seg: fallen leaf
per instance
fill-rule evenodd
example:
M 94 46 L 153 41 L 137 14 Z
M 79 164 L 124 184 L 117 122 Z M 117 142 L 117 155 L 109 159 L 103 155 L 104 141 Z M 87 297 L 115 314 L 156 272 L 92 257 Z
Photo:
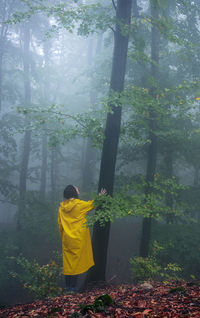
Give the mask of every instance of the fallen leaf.
M 144 300 L 139 300 L 137 306 L 140 308 L 145 308 L 146 306 L 146 301 Z

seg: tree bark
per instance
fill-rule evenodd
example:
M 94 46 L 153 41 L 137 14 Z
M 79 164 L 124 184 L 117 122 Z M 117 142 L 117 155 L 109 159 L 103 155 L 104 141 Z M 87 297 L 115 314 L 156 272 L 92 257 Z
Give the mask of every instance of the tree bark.
M 146 185 L 145 194 L 148 195 L 152 191 L 149 183 L 154 181 L 154 177 L 156 169 L 157 153 L 157 143 L 156 128 L 157 130 L 156 114 L 154 110 L 150 108 L 149 113 L 149 137 L 150 143 L 148 149 L 146 177 L 147 187 Z M 151 11 L 152 21 L 151 44 L 151 58 L 152 62 L 151 67 L 151 74 L 153 79 L 155 83 L 150 89 L 150 93 L 152 97 L 155 97 L 155 86 L 158 81 L 158 74 L 159 52 L 159 32 L 154 22 L 158 19 L 159 7 L 157 0 L 151 0 Z M 147 257 L 149 253 L 149 246 L 151 233 L 151 229 L 152 219 L 150 218 L 143 218 L 142 229 L 142 235 L 140 245 L 140 257 Z
M 110 105 L 112 109 L 112 113 L 107 113 L 107 118 L 105 132 L 105 137 L 103 145 L 101 161 L 98 191 L 102 188 L 106 189 L 109 195 L 113 194 L 115 167 L 120 132 L 121 116 L 121 105 L 116 106 Z M 128 34 L 124 35 L 121 31 L 120 24 L 130 25 L 131 11 L 132 0 L 118 0 L 117 3 L 116 16 L 117 20 L 115 33 L 113 57 L 112 69 L 110 85 L 110 90 L 120 94 L 124 88 L 124 83 L 128 45 Z M 110 226 L 110 221 L 102 228 L 99 223 L 95 223 L 93 231 L 93 246 L 95 265 L 89 272 L 89 282 L 96 281 L 105 281 L 106 266 L 107 258 L 107 252 L 109 240 Z

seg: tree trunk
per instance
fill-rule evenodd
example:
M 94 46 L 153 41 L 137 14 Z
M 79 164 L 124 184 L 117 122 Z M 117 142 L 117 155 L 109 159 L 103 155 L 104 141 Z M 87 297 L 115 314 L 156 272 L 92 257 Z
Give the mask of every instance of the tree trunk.
M 52 193 L 51 198 L 53 203 L 55 202 L 56 198 L 56 189 L 57 181 L 56 183 L 58 174 L 57 171 L 57 151 L 58 151 L 57 147 L 52 147 L 51 154 L 51 191 Z
M 46 134 L 42 136 L 42 160 L 41 173 L 41 177 L 40 190 L 41 196 L 44 200 L 45 199 L 46 189 L 46 183 L 47 165 L 47 136 Z
M 94 168 L 97 158 L 97 149 L 93 147 L 92 146 L 90 138 L 88 138 L 86 143 L 84 159 L 83 168 L 83 179 L 82 188 L 84 192 L 88 192 L 92 191 L 93 187 L 94 179 Z M 94 51 L 93 46 L 93 39 L 90 39 L 90 41 L 88 47 L 88 65 L 92 65 L 93 56 L 92 52 Z M 95 90 L 94 92 L 92 88 L 90 90 L 90 104 L 93 109 L 93 107 L 97 100 L 97 93 Z M 100 52 L 101 50 L 102 36 L 103 35 L 100 35 L 97 40 L 97 44 L 95 54 L 96 57 Z
M 41 196 L 44 200 L 45 198 L 46 190 L 46 186 L 47 166 L 47 153 L 48 139 L 46 134 L 44 130 L 44 132 L 42 138 L 42 160 L 41 171 L 40 190 Z M 50 41 L 45 41 L 44 46 L 44 58 L 45 68 L 49 66 L 49 57 L 51 44 Z M 45 69 L 46 73 L 46 75 L 44 81 L 44 100 L 46 104 L 48 101 L 48 97 L 49 87 L 48 83 L 49 83 L 48 77 L 46 69 Z
M 173 174 L 173 147 L 175 147 L 171 144 L 168 144 L 167 142 L 167 148 L 164 160 L 165 168 L 165 175 L 163 175 L 167 178 L 172 178 Z M 168 193 L 166 195 L 166 205 L 171 208 L 173 207 L 173 199 L 172 194 Z M 167 223 L 172 223 L 174 220 L 174 214 L 172 215 L 171 213 L 166 215 L 166 219 Z
M 2 80 L 3 72 L 2 68 L 3 64 L 3 57 L 4 53 L 5 39 L 4 31 L 5 25 L 4 23 L 1 24 L 0 39 L 0 113 L 2 110 Z M 5 2 L 3 2 L 2 5 L 2 21 L 6 20 L 5 19 Z
M 200 167 L 196 166 L 194 168 L 194 183 L 193 181 L 194 187 L 198 187 L 199 183 L 199 168 Z
M 85 192 L 89 192 L 92 190 L 93 170 L 93 164 L 92 166 L 93 161 L 94 149 L 92 148 L 90 138 L 87 138 L 86 144 L 83 151 L 84 151 L 83 160 L 83 173 L 82 190 Z M 91 37 L 91 39 L 89 39 L 87 56 L 88 60 L 88 66 L 90 66 L 92 62 L 93 58 L 94 41 Z M 89 98 L 90 102 L 90 106 L 93 107 L 94 101 L 96 99 L 93 92 L 92 93 L 92 89 L 90 89 L 90 94 Z
M 150 143 L 148 148 L 147 163 L 147 169 L 146 176 L 147 186 L 145 190 L 145 194 L 148 195 L 152 191 L 148 184 L 154 181 L 154 177 L 156 169 L 157 153 L 157 137 L 155 133 L 157 128 L 156 115 L 154 110 L 150 109 L 149 112 L 149 137 Z M 159 32 L 154 22 L 158 19 L 159 5 L 157 0 L 151 0 L 151 11 L 152 21 L 151 44 L 151 57 L 152 61 L 151 68 L 151 72 L 153 79 L 156 84 L 158 81 L 158 74 L 159 52 Z M 150 241 L 152 218 L 144 218 L 142 226 L 142 235 L 140 245 L 140 257 L 147 257 L 149 252 L 149 245 Z M 150 90 L 151 97 L 155 97 L 155 86 L 152 86 Z
M 107 114 L 107 118 L 105 132 L 105 137 L 103 145 L 101 161 L 98 191 L 102 188 L 106 188 L 109 195 L 113 194 L 115 167 L 120 132 L 121 116 L 121 105 L 117 106 L 110 105 L 113 112 Z M 115 33 L 113 59 L 111 78 L 110 85 L 110 90 L 119 93 L 123 91 L 128 47 L 128 35 L 121 34 L 120 22 L 129 26 L 130 24 L 132 0 L 118 0 L 117 3 L 116 15 L 117 21 Z M 93 246 L 95 265 L 89 272 L 89 282 L 96 281 L 105 281 L 106 266 L 107 258 L 107 253 L 110 229 L 110 221 L 102 228 L 99 223 L 95 223 L 93 231 Z
M 20 200 L 18 221 L 18 229 L 20 229 L 20 214 L 24 207 L 24 203 L 26 191 L 27 175 L 28 171 L 28 167 L 30 152 L 31 136 L 31 132 L 30 130 L 26 130 L 25 132 L 23 144 L 23 148 L 21 164 L 20 171 L 20 181 L 19 188 Z M 23 57 L 24 79 L 24 83 L 25 105 L 27 108 L 30 104 L 31 100 L 31 95 L 30 74 L 30 64 L 29 60 L 30 40 L 30 28 L 28 24 L 25 24 L 24 29 L 24 40 Z M 24 126 L 28 126 L 29 122 L 27 119 Z
M 2 110 L 2 76 L 3 72 L 2 68 L 3 64 L 3 48 L 1 42 L 3 41 L 0 41 L 0 48 L 1 46 L 0 51 L 0 113 Z
M 10 7 L 7 8 L 6 5 L 6 1 L 2 1 L 2 6 L 0 9 L 2 10 L 1 21 L 2 21 L 0 31 L 0 113 L 2 110 L 2 91 L 3 73 L 3 57 L 4 55 L 6 42 L 7 38 L 8 24 L 3 23 L 6 19 L 6 12 L 8 12 L 8 18 L 10 15 Z
M 137 3 L 137 0 L 132 0 L 132 3 L 133 17 L 137 18 L 138 16 L 139 18 L 139 11 Z

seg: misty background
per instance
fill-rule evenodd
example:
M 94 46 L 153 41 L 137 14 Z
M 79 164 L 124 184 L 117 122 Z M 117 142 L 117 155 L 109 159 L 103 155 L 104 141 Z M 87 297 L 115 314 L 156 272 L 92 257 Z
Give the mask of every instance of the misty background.
M 106 0 L 99 2 L 94 0 L 76 1 L 36 0 L 32 1 L 14 0 L 1 0 L 0 7 L 0 189 L 0 305 L 31 301 L 33 297 L 14 276 L 14 272 L 23 273 L 15 258 L 22 255 L 31 262 L 35 259 L 41 265 L 49 263 L 55 252 L 62 252 L 57 223 L 57 213 L 65 185 L 73 184 L 79 187 L 81 199 L 88 200 L 93 198 L 97 193 L 106 119 L 110 98 L 114 104 L 116 96 L 109 95 L 110 79 L 112 67 L 116 11 L 112 1 Z M 155 241 L 163 247 L 159 259 L 163 264 L 167 261 L 177 263 L 182 269 L 182 278 L 199 278 L 200 260 L 200 233 L 199 229 L 200 213 L 200 174 L 200 91 L 199 84 L 200 62 L 200 5 L 197 0 L 187 3 L 183 1 L 133 0 L 124 92 L 121 96 L 122 114 L 120 135 L 115 172 L 114 199 L 125 187 L 129 197 L 136 192 L 142 196 L 145 192 L 143 182 L 147 172 L 147 162 L 152 159 L 149 151 L 152 131 L 156 140 L 155 178 L 150 182 L 158 182 L 155 193 L 162 192 L 161 205 L 151 202 L 153 211 L 148 214 L 151 219 L 149 242 L 150 250 Z M 144 202 L 137 215 L 131 212 L 115 219 L 111 226 L 106 273 L 106 280 L 113 283 L 132 282 L 129 258 L 141 255 L 141 241 L 143 221 L 147 216 L 143 210 Z M 159 7 L 156 25 L 159 32 L 154 52 L 160 57 L 152 62 L 152 3 Z M 155 126 L 150 128 L 149 123 L 154 115 Z M 152 65 L 156 66 L 158 75 L 152 74 Z M 64 287 L 61 278 L 59 286 Z

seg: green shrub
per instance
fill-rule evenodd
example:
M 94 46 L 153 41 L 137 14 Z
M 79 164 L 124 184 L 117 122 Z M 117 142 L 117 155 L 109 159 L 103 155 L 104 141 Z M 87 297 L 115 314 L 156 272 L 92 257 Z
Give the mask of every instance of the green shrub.
M 132 279 L 138 282 L 150 281 L 155 280 L 161 280 L 165 279 L 170 280 L 176 280 L 180 279 L 180 275 L 179 275 L 182 270 L 180 266 L 178 264 L 174 263 L 169 263 L 164 266 L 164 265 L 160 263 L 159 257 L 159 253 L 163 250 L 163 247 L 161 246 L 155 241 L 153 245 L 152 251 L 152 255 L 151 256 L 145 258 L 141 257 L 130 258 L 131 270 L 131 275 Z
M 49 264 L 41 265 L 35 260 L 31 261 L 22 256 L 20 256 L 13 258 L 16 262 L 19 267 L 19 272 L 11 272 L 11 275 L 19 280 L 23 284 L 24 288 L 28 289 L 35 294 L 37 298 L 43 298 L 49 296 L 56 296 L 62 293 L 62 289 L 58 285 L 58 279 L 62 274 L 62 268 L 60 264 L 60 258 L 58 255 L 55 260 L 51 260 Z
M 160 245 L 164 247 L 159 253 L 159 259 L 161 264 L 166 264 L 167 262 L 179 264 L 183 270 L 183 274 L 182 274 L 185 279 L 190 279 L 193 274 L 196 278 L 200 277 L 200 246 L 199 223 L 195 224 L 176 224 L 168 224 L 154 223 L 152 230 L 152 241 L 158 241 Z
M 10 278 L 9 271 L 13 266 L 14 265 L 12 260 L 10 259 L 11 255 L 16 255 L 18 251 L 18 248 L 14 245 L 12 236 L 7 233 L 3 232 L 0 232 L 0 292 L 1 298 L 3 298 L 3 294 L 6 294 L 9 288 L 10 284 Z
M 156 260 L 152 257 L 142 258 L 144 257 L 135 257 L 133 260 L 131 257 L 130 261 L 131 267 L 131 277 L 135 280 L 141 282 L 148 280 L 155 280 L 160 272 L 161 268 L 158 264 Z

